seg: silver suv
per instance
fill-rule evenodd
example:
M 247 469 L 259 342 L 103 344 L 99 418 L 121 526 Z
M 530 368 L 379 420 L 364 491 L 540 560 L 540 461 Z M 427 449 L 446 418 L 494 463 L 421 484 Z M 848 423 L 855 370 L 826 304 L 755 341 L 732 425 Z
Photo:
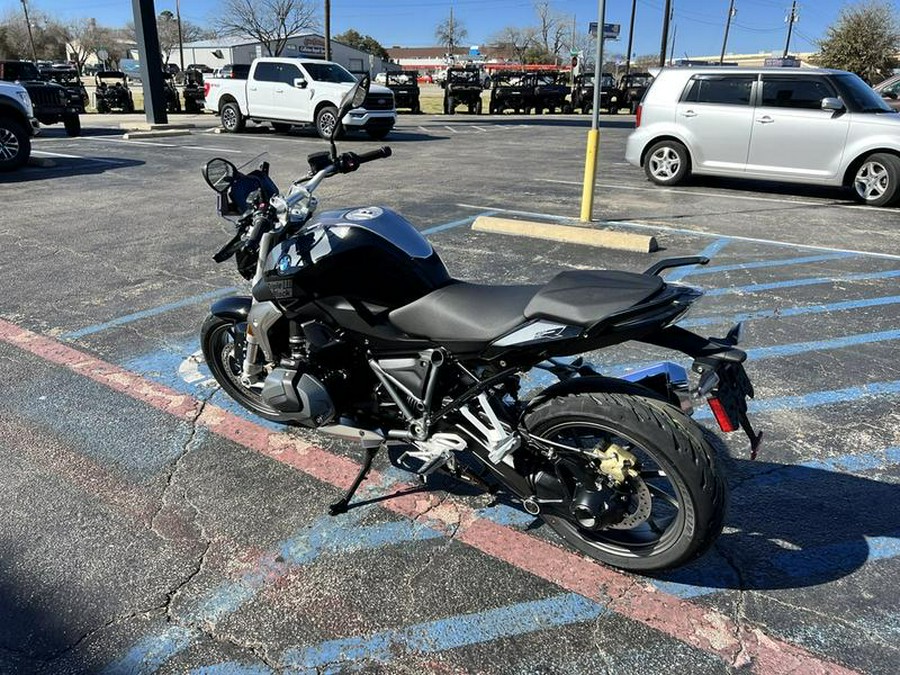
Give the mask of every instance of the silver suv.
M 690 173 L 852 187 L 859 200 L 874 206 L 889 205 L 900 197 L 900 115 L 856 75 L 842 71 L 821 69 L 667 68 L 658 73 L 637 111 L 636 129 L 627 140 L 626 161 L 643 168 L 649 180 L 661 185 L 674 185 L 683 181 Z

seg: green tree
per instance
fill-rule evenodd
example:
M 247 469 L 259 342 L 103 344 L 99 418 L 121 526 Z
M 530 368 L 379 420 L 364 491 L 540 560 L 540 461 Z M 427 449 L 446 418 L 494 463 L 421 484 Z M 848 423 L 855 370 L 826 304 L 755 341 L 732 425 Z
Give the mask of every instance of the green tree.
M 353 29 L 349 29 L 343 33 L 334 36 L 334 40 L 350 47 L 366 52 L 386 61 L 389 59 L 389 55 L 385 48 L 376 40 L 372 37 L 368 35 L 363 35 Z
M 819 42 L 820 51 L 811 60 L 818 65 L 854 72 L 871 84 L 889 76 L 898 63 L 896 55 L 900 47 L 900 27 L 892 5 L 882 0 L 870 0 L 843 9 L 837 22 L 828 28 L 826 37 Z

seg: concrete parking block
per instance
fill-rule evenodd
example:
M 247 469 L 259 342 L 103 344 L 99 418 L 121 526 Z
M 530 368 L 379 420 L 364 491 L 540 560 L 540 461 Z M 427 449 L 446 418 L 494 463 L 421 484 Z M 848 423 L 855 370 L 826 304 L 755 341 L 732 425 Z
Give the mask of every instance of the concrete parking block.
M 472 224 L 472 230 L 542 239 L 612 249 L 648 253 L 656 251 L 659 247 L 655 237 L 651 236 L 596 229 L 585 227 L 571 226 L 488 216 L 480 216 Z

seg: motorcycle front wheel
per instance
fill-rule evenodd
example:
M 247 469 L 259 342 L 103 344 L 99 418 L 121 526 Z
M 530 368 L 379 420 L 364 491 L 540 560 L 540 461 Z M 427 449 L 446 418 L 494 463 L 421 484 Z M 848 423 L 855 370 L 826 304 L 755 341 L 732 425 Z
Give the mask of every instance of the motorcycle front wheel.
M 588 453 L 615 445 L 636 458 L 636 477 L 630 478 L 625 488 L 629 504 L 622 519 L 600 528 L 582 513 L 572 501 L 551 507 L 542 507 L 541 517 L 567 543 L 588 556 L 615 567 L 632 571 L 649 572 L 680 566 L 699 556 L 709 548 L 720 534 L 724 521 L 727 498 L 726 483 L 715 462 L 712 449 L 692 420 L 666 403 L 638 395 L 619 393 L 584 393 L 553 398 L 536 407 L 524 421 L 530 433 L 556 444 L 584 452 L 565 453 L 580 463 L 577 480 L 560 477 L 568 492 L 573 493 L 584 487 L 584 476 L 590 476 L 590 490 L 606 478 Z M 545 471 L 553 471 L 548 462 Z
M 281 421 L 279 412 L 265 403 L 262 398 L 259 389 L 247 387 L 240 381 L 243 366 L 246 324 L 210 315 L 201 327 L 201 346 L 204 358 L 215 380 L 228 395 L 249 411 L 264 418 L 274 421 Z

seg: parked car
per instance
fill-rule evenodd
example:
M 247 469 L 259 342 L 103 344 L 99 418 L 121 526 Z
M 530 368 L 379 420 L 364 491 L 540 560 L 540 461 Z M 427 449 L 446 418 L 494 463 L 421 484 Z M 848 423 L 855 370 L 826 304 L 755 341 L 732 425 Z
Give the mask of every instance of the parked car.
M 663 68 L 647 91 L 637 113 L 636 128 L 627 139 L 626 160 L 633 165 L 643 167 L 648 178 L 659 185 L 681 184 L 690 173 L 850 187 L 861 202 L 877 206 L 889 205 L 900 197 L 900 117 L 875 91 L 853 73 L 824 69 L 799 69 L 698 68 Z
M 248 77 L 250 69 L 250 64 L 225 64 L 220 70 L 218 77 L 226 79 L 235 79 L 246 80 Z
M 34 116 L 34 110 L 27 90 L 21 85 L 0 81 L 0 171 L 10 171 L 22 166 L 28 161 L 31 151 L 31 137 L 38 131 L 38 122 Z
M 900 110 L 900 75 L 896 75 L 872 87 L 885 101 L 890 107 L 896 110 Z
M 222 128 L 227 132 L 235 133 L 243 130 L 247 121 L 270 123 L 276 131 L 286 131 L 296 124 L 314 124 L 322 137 L 327 139 L 337 122 L 336 115 L 341 98 L 358 82 L 353 75 L 339 64 L 321 60 L 278 57 L 264 57 L 253 60 L 247 81 L 219 78 L 205 78 L 205 107 L 221 117 Z M 350 111 L 343 120 L 344 128 L 365 130 L 372 139 L 384 139 L 397 121 L 393 95 L 388 88 L 372 84 L 363 106 Z
M 443 112 L 450 115 L 455 114 L 457 105 L 466 106 L 470 114 L 480 115 L 482 111 L 482 105 L 481 94 L 483 90 L 480 69 L 472 67 L 452 67 L 447 70 L 444 85 Z
M 0 80 L 19 84 L 27 90 L 34 109 L 34 115 L 41 124 L 50 125 L 63 122 L 67 135 L 76 136 L 80 134 L 81 128 L 79 113 L 83 111 L 80 100 L 70 101 L 66 88 L 53 82 L 47 82 L 42 79 L 38 68 L 32 62 L 10 60 L 0 62 Z M 48 62 L 47 67 L 53 66 Z
M 215 71 L 209 66 L 204 64 L 191 64 L 186 67 L 185 71 L 186 70 L 196 70 L 201 72 L 205 74 L 211 74 Z
M 418 72 L 414 70 L 406 70 L 404 71 L 397 71 L 380 74 L 384 75 L 383 82 L 387 88 L 391 90 L 394 95 L 396 108 L 408 108 L 414 114 L 421 112 L 420 103 L 420 89 L 418 83 Z
M 638 106 L 644 94 L 652 82 L 653 76 L 647 72 L 634 72 L 623 76 L 620 81 L 619 85 L 619 89 L 621 93 L 620 107 L 628 108 L 631 114 L 635 114 Z
M 99 71 L 95 77 L 95 106 L 98 113 L 108 113 L 114 111 L 126 113 L 133 113 L 135 109 L 132 94 L 128 87 L 127 76 L 123 71 Z

